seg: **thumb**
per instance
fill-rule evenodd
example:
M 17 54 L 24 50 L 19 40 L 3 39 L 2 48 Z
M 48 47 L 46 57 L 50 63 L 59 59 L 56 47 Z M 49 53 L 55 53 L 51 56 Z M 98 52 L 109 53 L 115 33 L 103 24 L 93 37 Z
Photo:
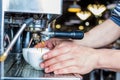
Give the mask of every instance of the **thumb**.
M 62 41 L 59 39 L 54 38 L 44 41 L 41 42 L 34 46 L 34 47 L 38 48 L 42 48 L 46 47 L 50 49 L 52 49 Z
M 46 47 L 50 49 L 53 49 L 54 48 L 54 44 L 53 46 L 52 42 L 48 41 L 43 41 L 39 43 L 34 46 L 36 48 L 42 48 Z

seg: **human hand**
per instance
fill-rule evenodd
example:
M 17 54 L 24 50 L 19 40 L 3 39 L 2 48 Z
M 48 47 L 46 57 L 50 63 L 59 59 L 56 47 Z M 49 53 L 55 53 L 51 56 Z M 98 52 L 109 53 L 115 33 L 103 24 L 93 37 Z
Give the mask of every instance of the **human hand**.
M 72 40 L 64 39 L 54 38 L 52 38 L 44 42 L 41 42 L 34 46 L 34 47 L 38 48 L 42 48 L 47 47 L 47 48 L 52 49 L 56 47 L 60 44 L 64 42 L 65 42 L 67 43 L 72 42 Z
M 45 61 L 41 64 L 39 65 L 43 68 L 45 68 L 45 71 L 46 73 L 53 72 L 56 74 L 66 74 L 73 73 L 86 74 L 93 70 L 94 69 L 98 68 L 97 67 L 98 55 L 96 54 L 96 50 L 91 48 L 81 46 L 71 42 L 72 43 L 68 42 L 70 43 L 64 42 L 63 42 L 60 44 L 52 50 L 47 53 L 43 56 L 43 58 Z

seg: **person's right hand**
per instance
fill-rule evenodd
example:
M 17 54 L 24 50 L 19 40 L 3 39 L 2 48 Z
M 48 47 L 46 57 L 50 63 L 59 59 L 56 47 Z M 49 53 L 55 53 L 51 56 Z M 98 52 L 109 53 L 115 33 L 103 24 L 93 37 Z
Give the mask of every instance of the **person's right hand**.
M 63 42 L 55 46 L 55 48 L 54 48 L 46 53 L 46 54 L 43 55 L 43 60 L 44 60 L 40 65 L 41 68 L 44 68 L 46 73 L 54 72 L 56 74 L 70 74 L 72 73 L 79 74 L 83 75 L 88 73 L 95 69 L 98 69 L 99 67 L 98 63 L 99 59 L 99 56 L 102 55 L 98 53 L 101 53 L 96 49 L 91 48 L 83 46 L 80 46 L 80 45 L 73 42 Z
M 57 39 L 50 39 L 47 41 L 45 41 L 45 46 L 53 50 L 51 50 L 44 55 L 43 56 L 44 62 L 43 62 L 39 65 L 43 68 L 45 68 L 45 71 L 46 73 L 53 72 L 56 74 L 68 74 L 73 73 L 73 74 L 75 73 L 83 75 L 88 73 L 92 71 L 93 70 L 98 68 L 98 58 L 99 60 L 98 50 L 91 48 L 83 46 L 78 45 L 80 44 L 73 43 L 75 42 L 71 40 Z M 42 47 L 42 43 L 39 43 L 39 44 L 35 46 L 38 47 Z
M 67 43 L 72 42 L 72 40 L 62 39 L 56 38 L 52 38 L 44 42 L 41 42 L 34 46 L 34 47 L 39 48 L 48 47 L 46 48 L 52 49 L 56 47 L 60 44 L 64 42 L 66 43 L 67 41 Z

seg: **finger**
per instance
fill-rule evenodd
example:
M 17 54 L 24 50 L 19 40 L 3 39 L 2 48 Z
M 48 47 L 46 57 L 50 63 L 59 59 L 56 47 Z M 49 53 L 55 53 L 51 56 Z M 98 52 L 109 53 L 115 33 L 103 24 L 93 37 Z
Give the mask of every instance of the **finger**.
M 83 79 L 83 78 L 80 74 L 76 73 L 73 73 L 73 74 L 76 78 L 80 78 Z
M 61 43 L 61 39 L 56 38 L 52 38 L 46 41 L 47 45 L 47 46 L 49 49 L 53 49 L 55 47 L 60 43 Z
M 52 72 L 57 70 L 60 69 L 71 66 L 73 66 L 77 65 L 75 60 L 71 59 L 69 60 L 68 60 L 56 63 L 57 64 L 52 65 L 45 69 L 45 72 Z
M 55 48 L 44 55 L 43 54 L 43 59 L 46 60 L 60 55 L 68 52 L 70 50 L 68 48 L 64 47 L 65 48 L 61 47 L 59 48 Z
M 53 42 L 51 40 L 47 40 L 49 41 L 46 41 L 46 47 L 50 49 L 53 49 L 54 47 Z
M 71 67 L 67 67 L 60 69 L 59 69 L 53 72 L 56 74 L 65 74 L 76 73 L 80 74 L 80 72 L 78 71 L 80 71 L 78 67 L 76 66 L 69 66 Z
M 54 47 L 52 43 L 47 41 L 43 42 L 45 43 L 41 42 L 34 46 L 36 48 L 42 48 L 46 47 L 50 49 L 53 49 Z
M 44 67 L 47 67 L 53 64 L 58 63 L 62 61 L 63 61 L 67 60 L 72 59 L 72 55 L 71 55 L 68 53 L 64 54 L 63 54 L 55 57 L 46 61 L 42 63 L 42 67 L 44 64 Z

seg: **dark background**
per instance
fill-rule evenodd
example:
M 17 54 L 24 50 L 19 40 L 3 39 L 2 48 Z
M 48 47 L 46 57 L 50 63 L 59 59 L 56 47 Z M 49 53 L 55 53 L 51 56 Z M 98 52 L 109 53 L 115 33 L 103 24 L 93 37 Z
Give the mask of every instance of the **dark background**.
M 70 5 L 72 5 L 74 0 L 63 0 L 63 8 L 62 12 L 63 11 L 61 16 L 57 19 L 56 24 L 60 24 L 62 26 L 61 29 L 58 30 L 78 30 L 78 27 L 81 25 L 85 27 L 86 28 L 82 31 L 87 31 L 92 28 L 96 25 L 98 25 L 98 20 L 101 20 L 99 19 L 103 20 L 107 20 L 105 19 L 109 18 L 110 15 L 112 10 L 110 9 L 109 11 L 108 9 L 104 12 L 103 13 L 101 17 L 97 17 L 92 14 L 87 20 L 83 21 L 79 19 L 76 15 L 76 13 L 72 13 L 67 11 Z M 118 0 L 77 0 L 77 4 L 80 6 L 82 11 L 89 11 L 87 8 L 88 5 L 91 4 L 105 4 L 103 5 L 107 6 L 114 3 L 115 4 L 116 4 Z M 84 23 L 89 22 L 89 26 L 84 25 L 86 24 Z M 71 20 L 75 21 L 71 23 L 70 22 Z

